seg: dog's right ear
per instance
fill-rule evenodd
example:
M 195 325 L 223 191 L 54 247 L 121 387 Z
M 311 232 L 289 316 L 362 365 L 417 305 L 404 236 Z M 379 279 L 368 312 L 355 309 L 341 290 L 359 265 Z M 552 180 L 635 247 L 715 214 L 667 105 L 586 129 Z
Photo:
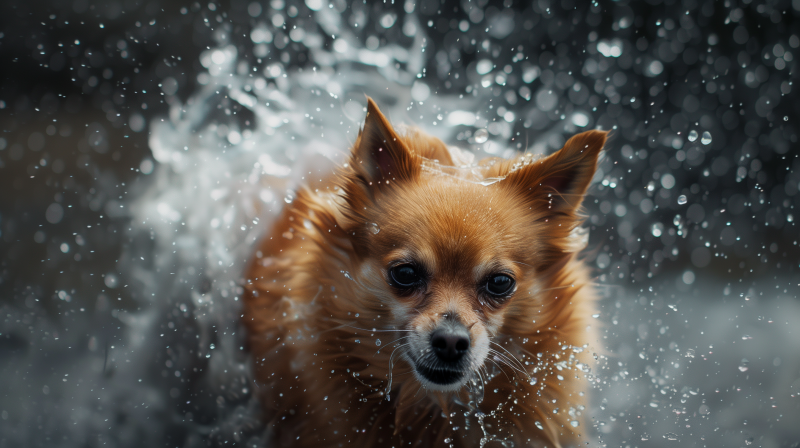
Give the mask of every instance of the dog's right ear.
M 368 97 L 368 103 L 367 114 L 363 128 L 360 132 L 353 149 L 350 163 L 359 180 L 370 190 L 377 190 L 396 182 L 401 182 L 415 178 L 421 169 L 417 156 L 410 151 L 402 139 L 398 137 L 391 125 L 378 108 L 374 101 Z

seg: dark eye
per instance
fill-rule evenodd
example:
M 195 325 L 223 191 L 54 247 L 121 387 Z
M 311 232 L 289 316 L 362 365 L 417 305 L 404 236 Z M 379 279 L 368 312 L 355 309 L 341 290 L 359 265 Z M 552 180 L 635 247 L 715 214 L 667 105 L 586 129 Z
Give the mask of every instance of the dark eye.
M 410 264 L 404 264 L 393 267 L 389 270 L 390 277 L 395 286 L 402 288 L 408 288 L 417 285 L 421 281 L 421 276 L 416 267 Z
M 486 287 L 487 292 L 494 296 L 503 296 L 511 293 L 515 284 L 513 279 L 507 275 L 503 274 L 498 274 L 490 277 L 487 282 Z

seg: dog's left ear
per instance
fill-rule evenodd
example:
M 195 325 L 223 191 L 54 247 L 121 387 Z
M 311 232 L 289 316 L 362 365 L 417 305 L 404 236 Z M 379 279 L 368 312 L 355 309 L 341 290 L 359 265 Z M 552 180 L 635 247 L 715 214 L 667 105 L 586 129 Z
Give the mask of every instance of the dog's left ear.
M 568 140 L 562 149 L 542 160 L 537 161 L 509 173 L 504 181 L 535 202 L 544 203 L 539 209 L 550 211 L 544 217 L 560 215 L 574 216 L 579 207 L 595 173 L 598 157 L 606 141 L 608 132 L 592 130 L 574 136 Z
M 367 98 L 368 102 L 367 114 L 364 125 L 354 146 L 351 158 L 351 164 L 353 168 L 368 188 L 375 189 L 393 183 L 412 179 L 418 174 L 420 167 L 415 155 L 410 151 L 404 142 L 396 133 L 388 121 L 371 98 Z

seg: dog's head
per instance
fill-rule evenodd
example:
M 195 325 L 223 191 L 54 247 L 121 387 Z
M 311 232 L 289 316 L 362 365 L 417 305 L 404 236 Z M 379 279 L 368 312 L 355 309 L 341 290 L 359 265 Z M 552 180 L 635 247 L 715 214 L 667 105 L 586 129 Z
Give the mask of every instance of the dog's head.
M 347 230 L 360 263 L 359 280 L 378 305 L 390 311 L 391 325 L 408 332 L 398 345 L 419 382 L 429 390 L 456 391 L 481 369 L 492 352 L 492 338 L 508 330 L 504 324 L 522 307 L 547 307 L 536 295 L 541 286 L 540 277 L 573 252 L 567 243 L 579 222 L 577 211 L 595 171 L 598 155 L 605 141 L 606 132 L 588 131 L 569 140 L 563 149 L 546 158 L 534 159 L 528 155 L 512 160 L 492 160 L 473 167 L 483 181 L 437 171 L 429 159 L 438 158 L 444 165 L 451 162 L 440 140 L 415 134 L 399 136 L 374 104 L 370 99 L 365 125 L 356 142 L 342 186 L 346 202 L 344 213 L 353 227 Z

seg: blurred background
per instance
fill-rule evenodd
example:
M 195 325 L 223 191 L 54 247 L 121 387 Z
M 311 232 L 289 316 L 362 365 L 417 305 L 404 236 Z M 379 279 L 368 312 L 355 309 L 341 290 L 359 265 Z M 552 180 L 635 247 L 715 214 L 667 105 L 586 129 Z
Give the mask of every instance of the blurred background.
M 269 436 L 259 422 L 238 315 L 240 275 L 253 246 L 303 177 L 326 172 L 346 154 L 365 115 L 365 94 L 373 96 L 393 122 L 417 126 L 480 157 L 556 151 L 573 133 L 595 128 L 614 130 L 585 206 L 590 237 L 586 260 L 594 267 L 603 297 L 599 318 L 606 349 L 592 375 L 591 446 L 734 446 L 797 447 L 800 440 L 800 251 L 797 227 L 800 181 L 797 86 L 800 33 L 800 1 L 623 0 L 618 2 L 393 0 L 370 2 L 315 0 L 200 2 L 120 0 L 5 0 L 0 8 L 0 447 L 261 446 Z

